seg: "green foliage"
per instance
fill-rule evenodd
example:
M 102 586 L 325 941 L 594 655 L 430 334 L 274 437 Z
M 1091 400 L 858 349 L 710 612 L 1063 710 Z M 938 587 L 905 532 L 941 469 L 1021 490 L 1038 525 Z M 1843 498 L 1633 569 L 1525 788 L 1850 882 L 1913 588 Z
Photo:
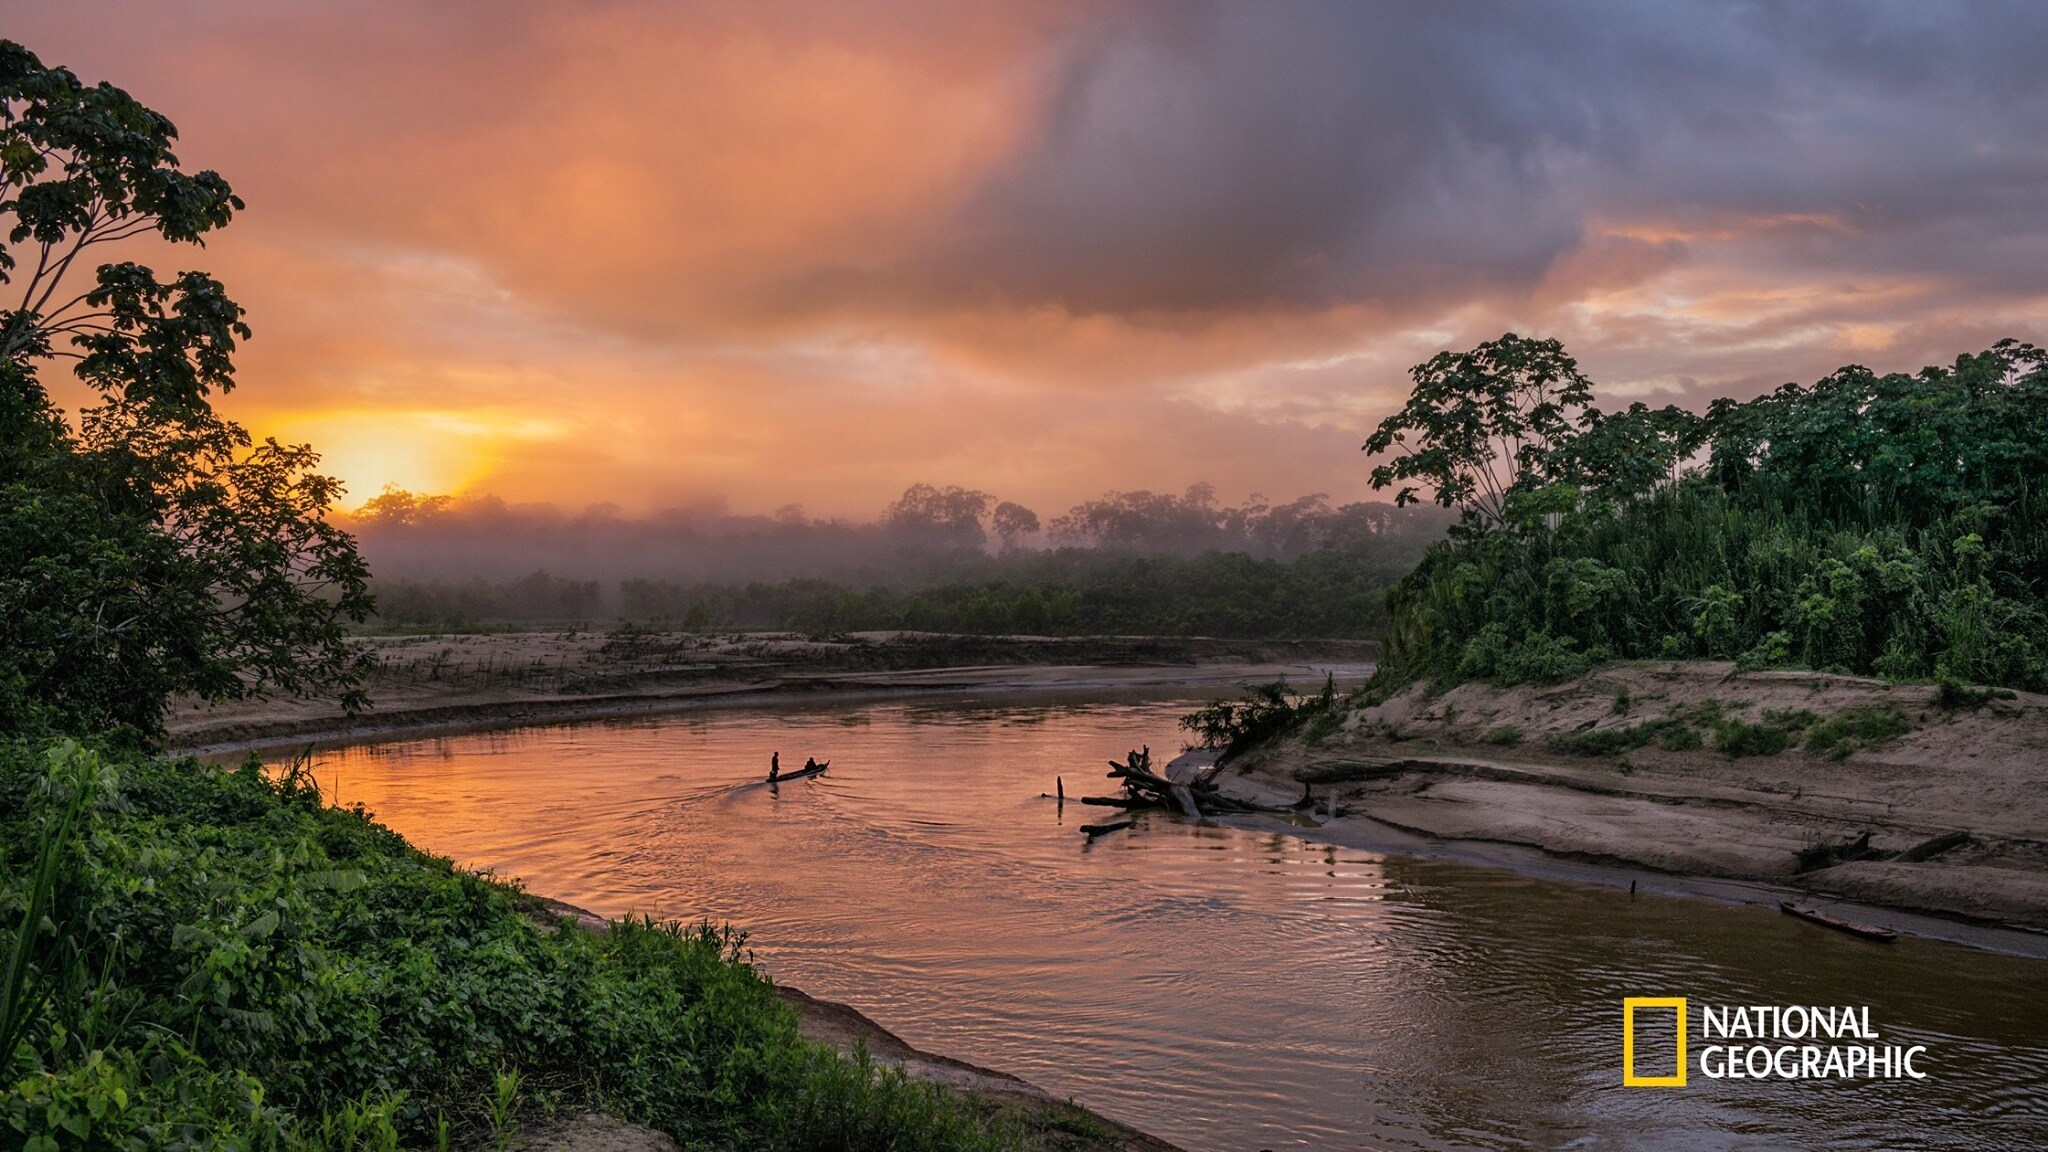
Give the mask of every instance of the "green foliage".
M 155 737 L 168 697 L 182 691 L 217 700 L 280 691 L 298 694 L 337 692 L 353 707 L 363 666 L 344 642 L 343 622 L 367 614 L 366 572 L 349 536 L 323 519 L 339 486 L 310 470 L 318 458 L 308 447 L 260 443 L 214 411 L 211 398 L 234 387 L 232 353 L 250 331 L 220 284 L 199 271 L 164 279 L 132 261 L 100 264 L 83 292 L 60 291 L 90 248 L 144 235 L 195 244 L 243 206 L 217 173 L 180 171 L 171 123 L 110 84 L 88 86 L 10 41 L 0 41 L 0 219 L 13 218 L 0 241 L 0 282 L 18 294 L 13 309 L 0 309 L 0 730 L 128 728 Z M 59 358 L 69 358 L 92 399 L 73 419 L 53 404 L 41 373 Z
M 1937 681 L 1937 691 L 1931 702 L 1935 706 L 1946 711 L 1973 710 L 1980 708 L 1994 700 L 2016 698 L 2016 693 L 2008 689 L 1999 689 L 1968 686 L 1947 677 L 1939 677 Z
M 1664 750 L 1676 752 L 1694 750 L 1703 746 L 1704 740 L 1699 730 L 1691 725 L 1679 725 L 1666 730 L 1658 739 L 1658 746 Z
M 1574 419 L 1590 404 L 1592 386 L 1557 340 L 1532 340 L 1509 334 L 1464 353 L 1443 352 L 1410 372 L 1415 385 L 1407 406 L 1381 423 L 1363 448 L 1371 454 L 1385 453 L 1399 446 L 1410 450 L 1375 468 L 1371 480 L 1376 489 L 1398 484 L 1396 503 L 1404 506 L 1417 500 L 1417 489 L 1403 483 L 1415 479 L 1429 486 L 1437 503 L 1466 512 L 1468 528 L 1493 528 L 1505 523 L 1510 496 L 1541 485 L 1559 474 L 1557 448 L 1570 438 Z
M 1731 759 L 1749 756 L 1765 756 L 1777 754 L 1790 746 L 1792 735 L 1784 726 L 1768 723 L 1750 723 L 1735 719 L 1725 719 L 1715 726 L 1715 745 L 1717 750 Z
M 1512 726 L 1501 726 L 1485 732 L 1480 738 L 1482 743 L 1499 746 L 1511 746 L 1519 744 L 1523 740 L 1523 735 L 1519 729 Z
M 1914 724 L 1901 707 L 1895 704 L 1853 706 L 1815 724 L 1807 730 L 1804 746 L 1807 750 L 1830 755 L 1837 759 L 1845 758 L 1860 748 L 1874 748 L 1890 742 L 1912 730 Z
M 1805 749 L 1841 760 L 1859 748 L 1876 747 L 1910 731 L 1913 725 L 1902 709 L 1893 704 L 1855 706 L 1823 719 L 1810 710 L 1765 710 L 1754 723 L 1728 714 L 1719 701 L 1708 701 L 1681 713 L 1632 724 L 1593 728 L 1556 739 L 1552 745 L 1560 751 L 1587 756 L 1612 756 L 1653 745 L 1668 751 L 1690 751 L 1704 746 L 1703 728 L 1712 733 L 1716 749 L 1729 758 L 1780 754 L 1804 736 Z
M 1578 431 L 1554 434 L 1547 465 L 1531 461 L 1506 506 L 1524 501 L 1541 514 L 1492 516 L 1482 504 L 1468 504 L 1465 529 L 1435 546 L 1391 594 L 1385 673 L 1394 680 L 1537 682 L 1566 678 L 1613 658 L 1723 659 L 1745 668 L 1794 667 L 2048 689 L 2048 515 L 2033 487 L 2048 471 L 2048 357 L 2032 346 L 2009 341 L 1947 367 L 1884 377 L 1847 368 L 1808 388 L 1791 385 L 1745 405 L 1722 400 L 1695 424 L 1646 412 L 1583 416 Z M 1649 484 L 1624 458 L 1653 433 L 1706 463 Z M 1608 424 L 1625 418 L 1642 425 L 1608 438 Z
M 1632 724 L 1590 729 L 1559 740 L 1555 744 L 1560 750 L 1576 754 L 1594 756 L 1611 756 L 1673 739 L 1676 733 L 1692 731 L 1690 725 L 1679 719 L 1666 718 Z
M 1342 719 L 1333 677 L 1327 676 L 1322 690 L 1314 696 L 1291 696 L 1285 678 L 1261 685 L 1246 685 L 1244 695 L 1236 700 L 1220 700 L 1181 718 L 1180 727 L 1194 734 L 1199 747 L 1222 750 L 1218 763 L 1224 763 L 1275 738 L 1307 727 L 1316 729 L 1317 742 L 1328 735 Z
M 498 1145 L 517 1120 L 540 1110 L 596 1105 L 671 1133 L 687 1148 L 975 1149 L 1005 1146 L 1010 1138 L 958 1098 L 801 1041 L 793 1012 L 743 959 L 743 940 L 729 931 L 626 922 L 603 934 L 536 923 L 517 892 L 421 854 L 362 814 L 326 808 L 304 774 L 214 769 L 192 761 L 122 760 L 67 744 L 42 757 L 17 744 L 0 748 L 0 898 L 22 946 L 20 1030 L 0 1059 L 0 1145 L 12 1147 L 373 1148 Z

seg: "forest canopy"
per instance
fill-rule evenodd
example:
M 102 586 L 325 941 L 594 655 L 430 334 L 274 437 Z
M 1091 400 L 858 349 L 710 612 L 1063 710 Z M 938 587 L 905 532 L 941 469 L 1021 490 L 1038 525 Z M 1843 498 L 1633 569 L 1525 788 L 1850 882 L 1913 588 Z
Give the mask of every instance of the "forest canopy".
M 1703 416 L 1674 407 L 1601 413 L 1561 345 L 1509 335 L 1467 354 L 1441 356 L 1417 368 L 1411 405 L 1382 424 L 1367 449 L 1398 454 L 1374 474 L 1380 488 L 1420 479 L 1460 522 L 1391 593 L 1387 672 L 1395 679 L 1541 681 L 1571 677 L 1602 661 L 1632 658 L 1693 658 L 2037 689 L 2048 688 L 2048 525 L 2037 489 L 2048 474 L 2048 353 L 2016 340 L 1907 375 L 1847 366 L 1810 385 L 1789 384 L 1752 401 L 1717 400 Z M 1398 503 L 1422 498 L 1407 486 Z

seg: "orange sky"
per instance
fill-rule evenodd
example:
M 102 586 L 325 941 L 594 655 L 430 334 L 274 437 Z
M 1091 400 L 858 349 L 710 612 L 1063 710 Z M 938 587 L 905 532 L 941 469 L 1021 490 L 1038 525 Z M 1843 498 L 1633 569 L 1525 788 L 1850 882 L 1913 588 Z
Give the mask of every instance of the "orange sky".
M 359 501 L 385 485 L 637 510 L 723 499 L 737 512 L 801 503 L 814 515 L 869 516 L 911 481 L 975 485 L 1052 513 L 1103 490 L 1215 482 L 1222 494 L 1368 496 L 1359 441 L 1405 392 L 1407 365 L 1509 330 L 1562 336 L 1611 397 L 1746 394 L 1850 361 L 1907 369 L 2011 335 L 2040 339 L 2044 284 L 2039 80 L 1970 55 L 1972 80 L 1867 79 L 1887 34 L 1937 58 L 1948 43 L 1921 28 L 1881 29 L 1846 47 L 1824 31 L 1723 18 L 1586 13 L 1575 35 L 1466 17 L 1440 28 L 1396 8 L 1040 3 L 983 6 L 813 3 L 758 4 L 12 4 L 5 34 L 86 78 L 116 82 L 179 123 L 186 164 L 221 170 L 250 207 L 206 248 L 144 257 L 221 276 L 256 328 L 229 411 L 260 433 L 314 441 Z

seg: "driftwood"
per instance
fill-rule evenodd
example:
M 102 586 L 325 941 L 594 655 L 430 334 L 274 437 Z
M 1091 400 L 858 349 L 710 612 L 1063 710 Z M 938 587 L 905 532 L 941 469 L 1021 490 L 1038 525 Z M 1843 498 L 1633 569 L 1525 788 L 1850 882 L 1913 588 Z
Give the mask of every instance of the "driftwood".
M 1128 818 L 1093 824 L 1081 825 L 1080 830 L 1091 840 L 1099 836 L 1112 832 L 1132 827 L 1136 822 Z
M 1129 796 L 1089 796 L 1080 798 L 1080 802 L 1087 805 L 1115 807 L 1127 809 L 1145 808 L 1155 806 L 1151 800 L 1135 799 Z
M 1797 850 L 1794 874 L 1814 871 L 1852 861 L 1888 859 L 1892 854 L 1873 849 L 1869 845 L 1871 833 L 1867 830 L 1855 838 L 1838 844 L 1820 843 Z
M 1969 842 L 1972 836 L 1965 830 L 1939 835 L 1895 853 L 1870 847 L 1870 833 L 1866 831 L 1855 838 L 1838 844 L 1820 843 L 1798 851 L 1795 872 L 1802 873 L 1854 861 L 1890 861 L 1904 863 L 1922 862 Z
M 1083 797 L 1083 803 L 1119 807 L 1129 810 L 1160 808 L 1178 810 L 1190 820 L 1212 815 L 1260 812 L 1270 809 L 1222 795 L 1215 782 L 1217 770 L 1212 768 L 1196 774 L 1186 782 L 1172 781 L 1153 771 L 1150 752 L 1148 747 L 1130 752 L 1124 761 L 1109 761 L 1108 778 L 1122 781 L 1123 795 L 1111 797 Z
M 1328 760 L 1295 770 L 1292 775 L 1295 780 L 1307 784 L 1329 784 L 1359 782 L 1398 776 L 1410 771 L 1435 769 L 1441 766 L 1420 762 L 1406 758 Z
M 1967 843 L 1972 839 L 1968 831 L 1956 831 L 1935 837 L 1899 852 L 1893 859 L 1898 862 L 1910 863 L 1923 861 Z

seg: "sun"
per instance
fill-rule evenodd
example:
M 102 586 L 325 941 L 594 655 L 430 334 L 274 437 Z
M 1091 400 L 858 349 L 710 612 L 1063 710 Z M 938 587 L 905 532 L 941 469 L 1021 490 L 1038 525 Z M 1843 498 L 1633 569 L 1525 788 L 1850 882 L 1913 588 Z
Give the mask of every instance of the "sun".
M 490 414 L 437 411 L 390 412 L 351 410 L 295 414 L 279 423 L 272 435 L 298 442 L 310 442 L 321 455 L 319 470 L 342 481 L 346 490 L 340 504 L 355 509 L 391 486 L 420 494 L 459 495 L 491 472 L 511 442 L 550 438 L 552 430 L 534 425 L 530 419 L 501 419 Z

